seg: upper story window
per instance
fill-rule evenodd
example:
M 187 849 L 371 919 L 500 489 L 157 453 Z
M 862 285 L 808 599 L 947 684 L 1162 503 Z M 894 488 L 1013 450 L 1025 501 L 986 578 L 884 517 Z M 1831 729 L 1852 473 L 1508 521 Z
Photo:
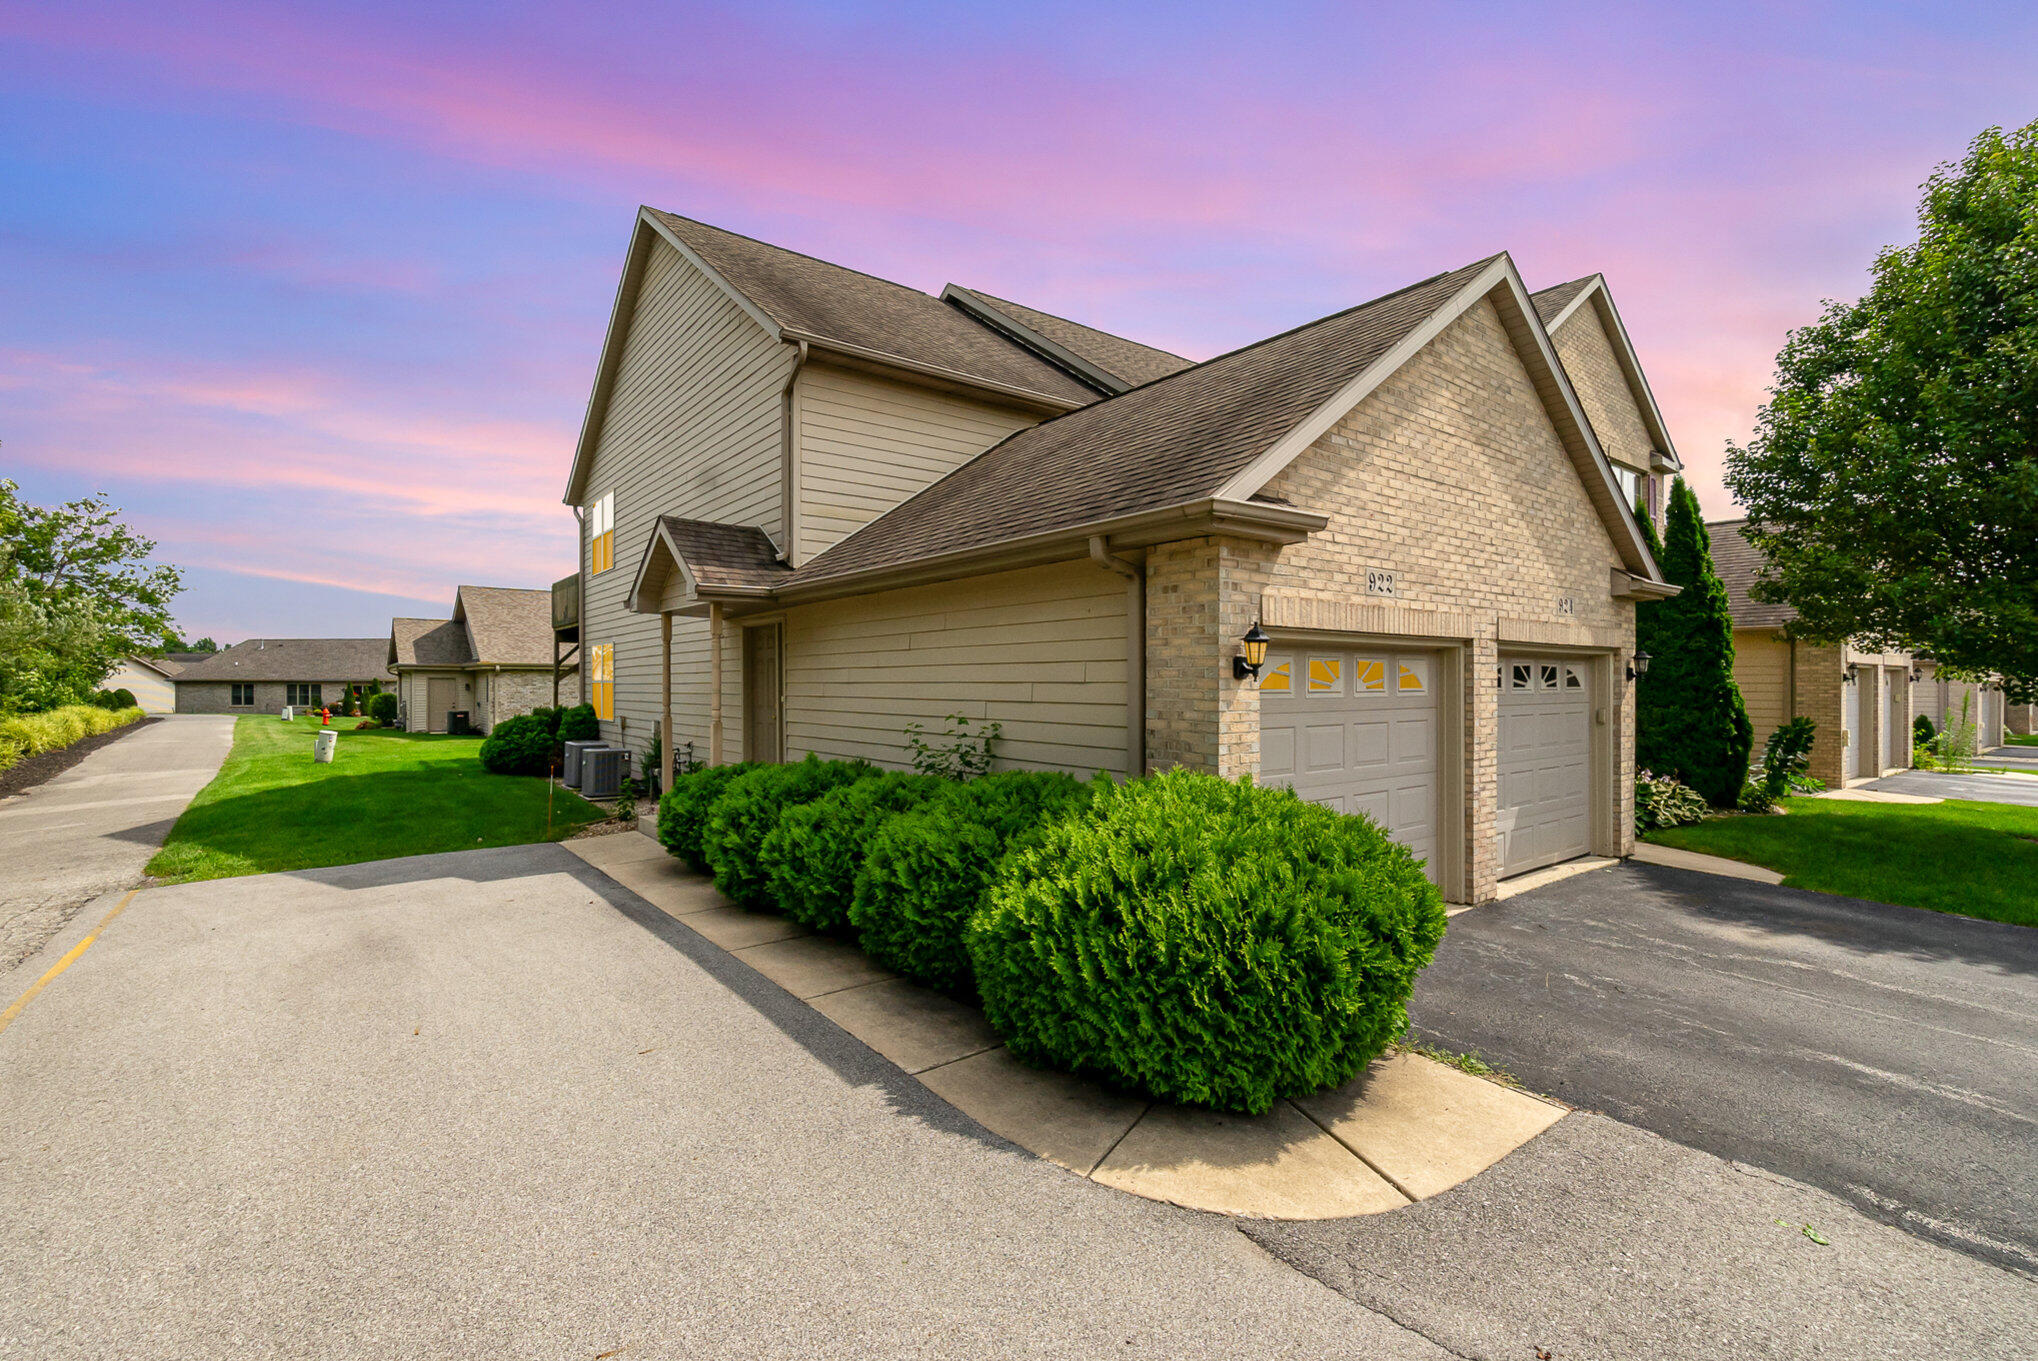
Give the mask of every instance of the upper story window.
M 1615 463 L 1613 470 L 1618 485 L 1629 508 L 1636 509 L 1644 507 L 1644 475 Z
M 591 691 L 590 700 L 598 720 L 614 721 L 614 653 L 613 644 L 594 644 L 589 651 Z
M 614 564 L 614 493 L 603 494 L 594 504 L 589 517 L 590 551 L 590 575 L 608 571 Z

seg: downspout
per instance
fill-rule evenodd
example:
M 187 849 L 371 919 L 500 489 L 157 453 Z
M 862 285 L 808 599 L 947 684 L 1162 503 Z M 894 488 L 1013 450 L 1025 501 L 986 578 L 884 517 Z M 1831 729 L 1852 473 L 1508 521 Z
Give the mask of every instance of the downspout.
M 1127 655 L 1126 704 L 1127 718 L 1127 779 L 1139 778 L 1145 774 L 1145 607 L 1144 572 L 1139 564 L 1110 553 L 1104 535 L 1091 535 L 1088 540 L 1088 556 L 1100 566 L 1123 577 L 1126 581 Z
M 809 356 L 809 345 L 805 339 L 786 341 L 796 347 L 795 358 L 781 391 L 781 482 L 784 543 L 778 557 L 790 566 L 794 566 L 796 511 L 796 471 L 795 384 Z

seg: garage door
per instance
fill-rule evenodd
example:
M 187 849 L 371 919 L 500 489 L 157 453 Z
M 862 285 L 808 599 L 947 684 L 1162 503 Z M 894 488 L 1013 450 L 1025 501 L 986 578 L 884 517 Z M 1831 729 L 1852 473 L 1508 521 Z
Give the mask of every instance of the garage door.
M 1300 796 L 1344 812 L 1368 816 L 1435 869 L 1438 822 L 1438 755 L 1437 656 L 1377 650 L 1271 650 L 1261 681 L 1261 783 L 1293 788 Z
M 1499 821 L 1501 874 L 1505 876 L 1574 858 L 1589 852 L 1591 836 L 1591 676 L 1589 663 L 1574 659 L 1503 656 L 1501 663 L 1501 696 L 1499 710 Z

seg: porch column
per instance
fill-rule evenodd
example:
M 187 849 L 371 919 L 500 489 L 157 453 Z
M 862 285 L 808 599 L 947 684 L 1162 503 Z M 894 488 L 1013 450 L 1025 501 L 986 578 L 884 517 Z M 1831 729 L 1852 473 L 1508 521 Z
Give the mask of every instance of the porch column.
M 709 609 L 710 646 L 709 650 L 710 710 L 708 764 L 717 766 L 724 763 L 723 715 L 723 634 L 721 605 L 711 602 Z
M 661 714 L 660 735 L 661 757 L 659 776 L 661 792 L 671 790 L 674 759 L 672 711 L 672 614 L 668 611 L 661 611 Z

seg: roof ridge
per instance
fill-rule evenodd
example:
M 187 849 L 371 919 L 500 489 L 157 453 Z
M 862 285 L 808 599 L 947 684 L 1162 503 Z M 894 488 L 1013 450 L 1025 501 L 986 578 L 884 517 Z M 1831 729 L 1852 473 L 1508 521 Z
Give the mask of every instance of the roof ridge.
M 650 211 L 775 251 L 858 276 L 938 302 L 938 296 L 901 282 L 761 239 L 663 209 L 645 205 Z
M 1602 271 L 1595 271 L 1586 275 L 1563 281 L 1532 293 L 1531 298 L 1538 298 L 1563 289 L 1588 283 L 1593 279 L 1601 276 Z
M 1084 322 L 978 289 L 963 285 L 949 283 L 947 287 L 970 293 L 989 302 L 1022 309 L 1076 327 L 1173 358 L 1183 360 L 1192 366 L 1198 361 L 1189 360 L 1187 356 Z

